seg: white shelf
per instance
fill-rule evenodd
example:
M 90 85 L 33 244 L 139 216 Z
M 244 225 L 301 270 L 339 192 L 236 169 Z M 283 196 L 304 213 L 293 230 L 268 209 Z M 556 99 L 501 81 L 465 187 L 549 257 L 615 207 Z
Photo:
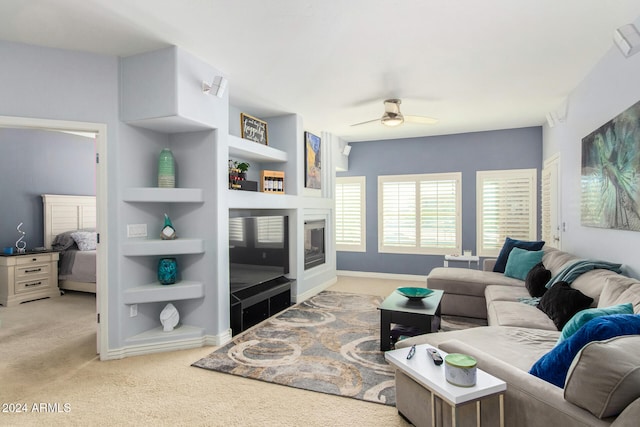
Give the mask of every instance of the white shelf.
M 173 331 L 167 332 L 163 331 L 162 326 L 157 327 L 125 339 L 128 344 L 155 344 L 172 341 L 185 340 L 196 338 L 200 338 L 204 336 L 204 328 L 179 324 Z
M 288 161 L 288 154 L 285 152 L 266 145 L 247 140 L 233 135 L 228 135 L 229 155 L 231 157 L 238 157 L 242 159 L 251 160 L 258 162 L 281 162 L 283 163 Z
M 157 188 L 143 187 L 141 188 L 128 188 L 124 190 L 123 199 L 126 202 L 152 202 L 175 203 L 187 203 L 191 202 L 196 203 L 204 203 L 204 194 L 202 189 L 194 188 Z
M 271 194 L 260 192 L 233 190 L 227 190 L 228 207 L 232 209 L 290 209 L 299 208 L 301 198 L 285 194 Z
M 201 298 L 204 296 L 204 288 L 202 282 L 190 281 L 183 280 L 172 285 L 163 285 L 158 282 L 135 287 L 125 290 L 123 298 L 125 304 L 132 304 L 171 301 Z
M 179 238 L 175 240 L 163 240 L 159 239 L 139 240 L 131 241 L 123 244 L 122 249 L 123 256 L 142 256 L 165 255 L 195 254 L 204 253 L 204 239 L 197 239 Z

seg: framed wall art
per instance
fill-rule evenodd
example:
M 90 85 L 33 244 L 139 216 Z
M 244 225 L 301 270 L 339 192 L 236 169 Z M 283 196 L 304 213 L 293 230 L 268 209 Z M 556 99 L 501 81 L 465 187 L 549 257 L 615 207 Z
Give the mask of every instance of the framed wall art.
M 264 145 L 268 145 L 268 133 L 267 122 L 264 121 L 244 113 L 241 113 L 241 137 Z
M 321 189 L 321 138 L 309 132 L 304 132 L 305 148 L 305 187 L 313 189 Z
M 581 196 L 581 223 L 585 226 L 614 229 L 640 231 L 640 102 L 638 102 L 582 139 Z

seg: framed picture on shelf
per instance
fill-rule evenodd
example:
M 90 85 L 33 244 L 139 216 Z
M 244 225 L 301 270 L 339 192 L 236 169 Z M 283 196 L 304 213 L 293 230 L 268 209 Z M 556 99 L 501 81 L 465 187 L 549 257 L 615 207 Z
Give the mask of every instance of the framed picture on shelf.
M 268 135 L 267 122 L 264 121 L 244 113 L 241 113 L 241 137 L 264 145 L 268 145 Z
M 305 147 L 305 187 L 313 189 L 321 189 L 321 138 L 309 132 L 304 131 Z

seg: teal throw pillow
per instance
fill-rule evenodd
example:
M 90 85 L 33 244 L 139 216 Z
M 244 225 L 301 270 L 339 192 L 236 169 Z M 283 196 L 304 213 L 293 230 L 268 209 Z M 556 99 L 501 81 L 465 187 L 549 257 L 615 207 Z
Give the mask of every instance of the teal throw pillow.
M 505 242 L 498 256 L 494 265 L 493 271 L 495 272 L 504 273 L 507 261 L 510 254 L 513 248 L 519 248 L 534 251 L 542 250 L 545 243 L 545 241 L 525 241 L 517 240 L 506 237 Z
M 593 308 L 582 310 L 575 314 L 565 325 L 562 329 L 562 332 L 556 345 L 567 339 L 580 329 L 587 322 L 597 317 L 615 314 L 634 314 L 632 303 L 626 303 L 603 308 Z
M 514 247 L 510 253 L 507 262 L 504 273 L 503 275 L 525 281 L 527 275 L 531 269 L 541 262 L 544 252 L 541 250 L 535 251 L 531 251 L 515 247 Z

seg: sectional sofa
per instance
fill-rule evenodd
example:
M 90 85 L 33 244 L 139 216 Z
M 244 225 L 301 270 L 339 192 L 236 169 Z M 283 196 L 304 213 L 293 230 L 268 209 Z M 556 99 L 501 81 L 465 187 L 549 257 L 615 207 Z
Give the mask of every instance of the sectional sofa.
M 575 356 L 568 353 L 569 345 L 579 334 L 558 344 L 561 332 L 550 317 L 531 303 L 531 295 L 524 281 L 492 271 L 495 260 L 485 260 L 482 270 L 459 268 L 435 268 L 427 277 L 427 287 L 446 291 L 441 306 L 443 314 L 487 318 L 488 326 L 456 331 L 426 334 L 399 341 L 396 348 L 426 343 L 445 351 L 473 355 L 478 362 L 478 367 L 506 381 L 505 416 L 507 426 L 615 426 L 640 426 L 640 335 L 631 334 L 591 342 L 574 350 Z M 594 269 L 576 276 L 570 287 L 593 299 L 590 306 L 603 308 L 628 303 L 635 314 L 640 313 L 640 281 L 603 269 Z M 431 418 L 429 406 L 424 404 L 431 396 L 408 376 L 398 372 L 396 379 L 397 409 L 415 425 L 427 425 Z M 566 384 L 555 385 L 530 373 L 544 361 L 554 363 L 564 357 L 571 366 L 566 373 Z M 579 259 L 571 254 L 548 247 L 543 247 L 542 265 L 555 277 Z M 497 425 L 496 412 L 497 399 L 491 399 L 482 405 L 482 425 Z M 474 407 L 469 406 L 469 417 L 462 416 L 462 420 L 476 420 Z M 613 316 L 619 320 L 639 317 L 629 314 Z M 600 322 L 610 317 L 598 318 L 591 323 Z M 601 331 L 599 324 L 592 327 Z

